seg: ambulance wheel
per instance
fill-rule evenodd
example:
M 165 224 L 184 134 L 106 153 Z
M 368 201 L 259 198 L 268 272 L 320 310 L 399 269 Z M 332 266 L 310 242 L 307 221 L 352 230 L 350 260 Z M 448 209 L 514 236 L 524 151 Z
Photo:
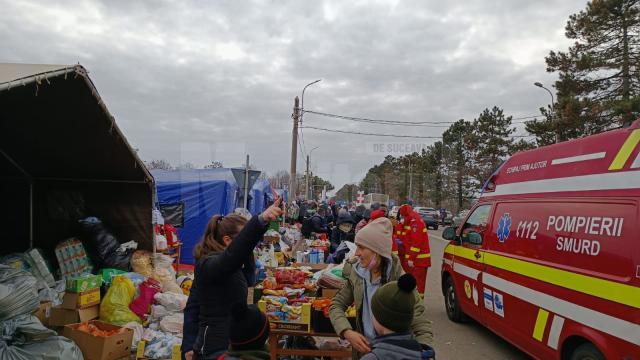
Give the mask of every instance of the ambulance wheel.
M 451 277 L 447 277 L 446 281 L 445 296 L 445 304 L 447 315 L 450 320 L 454 322 L 461 323 L 466 322 L 467 318 L 466 316 L 460 307 L 457 299 L 458 299 L 457 292 L 456 294 L 454 283 Z
M 605 356 L 591 343 L 585 343 L 576 348 L 572 354 L 570 360 L 606 360 Z

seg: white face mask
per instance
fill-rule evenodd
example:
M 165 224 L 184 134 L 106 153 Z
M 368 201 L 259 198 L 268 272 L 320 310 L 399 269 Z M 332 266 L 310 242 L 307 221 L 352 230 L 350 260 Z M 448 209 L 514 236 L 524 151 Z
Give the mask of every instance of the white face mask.
M 345 233 L 348 233 L 352 228 L 352 224 L 348 223 L 343 223 L 338 226 L 339 230 L 340 230 Z

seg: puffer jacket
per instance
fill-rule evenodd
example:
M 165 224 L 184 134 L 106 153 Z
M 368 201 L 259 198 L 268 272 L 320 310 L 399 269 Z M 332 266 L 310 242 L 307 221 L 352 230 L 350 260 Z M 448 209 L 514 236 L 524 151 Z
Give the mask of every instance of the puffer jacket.
M 431 360 L 435 359 L 435 353 L 432 349 L 420 344 L 409 334 L 394 333 L 384 336 L 379 336 L 371 343 L 371 352 L 363 356 L 360 360 L 416 360 L 418 359 Z
M 358 275 L 354 269 L 356 258 L 346 262 L 343 269 L 343 276 L 347 279 L 347 283 L 338 293 L 333 299 L 329 312 L 331 321 L 335 331 L 340 337 L 345 330 L 354 330 L 362 334 L 364 333 L 363 328 L 362 316 L 365 284 L 363 279 Z M 414 310 L 414 317 L 411 327 L 411 332 L 418 343 L 433 347 L 433 334 L 431 328 L 431 323 L 426 316 L 423 301 L 417 291 L 414 289 L 414 295 L 416 299 Z M 404 272 L 397 256 L 392 254 L 390 281 L 397 281 Z M 350 305 L 355 303 L 356 307 L 356 329 L 353 329 L 346 316 L 346 311 Z M 358 359 L 362 356 L 354 351 L 353 358 Z
M 313 216 L 309 218 L 304 220 L 302 225 L 301 230 L 302 235 L 306 238 L 310 237 L 312 233 L 320 234 L 323 233 L 327 233 L 328 231 L 324 218 L 318 214 L 314 214 Z
M 229 345 L 229 329 L 231 306 L 237 302 L 247 302 L 248 287 L 253 280 L 249 273 L 256 269 L 253 257 L 253 249 L 262 238 L 267 229 L 267 223 L 258 216 L 254 216 L 244 227 L 225 250 L 200 259 L 196 264 L 194 284 L 197 288 L 197 296 L 199 328 L 193 347 L 195 353 L 201 358 L 209 358 L 214 354 L 222 351 L 226 351 Z
M 340 224 L 348 223 L 355 224 L 351 216 L 348 212 L 344 212 L 339 214 L 336 225 L 332 230 L 330 240 L 330 253 L 334 254 L 336 250 L 343 241 L 349 241 L 353 242 L 355 237 L 355 232 L 353 226 L 350 232 L 345 233 L 339 229 Z

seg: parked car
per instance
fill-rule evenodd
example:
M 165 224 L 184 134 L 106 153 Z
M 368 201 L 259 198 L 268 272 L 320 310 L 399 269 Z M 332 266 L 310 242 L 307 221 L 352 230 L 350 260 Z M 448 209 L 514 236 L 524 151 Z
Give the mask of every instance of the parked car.
M 432 207 L 414 207 L 414 211 L 415 211 L 421 214 L 428 214 L 434 217 L 434 219 L 439 220 L 440 216 L 439 211 Z
M 438 230 L 439 226 L 438 221 L 433 215 L 426 213 L 421 213 L 420 215 L 425 224 L 427 228 L 427 229 L 431 228 L 435 230 Z

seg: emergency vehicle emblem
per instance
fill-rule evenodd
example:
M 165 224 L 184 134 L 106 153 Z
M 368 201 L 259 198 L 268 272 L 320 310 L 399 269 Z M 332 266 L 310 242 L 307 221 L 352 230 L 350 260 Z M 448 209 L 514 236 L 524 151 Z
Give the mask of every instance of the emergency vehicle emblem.
M 505 240 L 509 237 L 510 231 L 510 227 L 512 223 L 512 221 L 509 213 L 505 213 L 501 218 L 499 221 L 499 225 L 497 231 L 497 235 L 500 242 L 505 242 Z

